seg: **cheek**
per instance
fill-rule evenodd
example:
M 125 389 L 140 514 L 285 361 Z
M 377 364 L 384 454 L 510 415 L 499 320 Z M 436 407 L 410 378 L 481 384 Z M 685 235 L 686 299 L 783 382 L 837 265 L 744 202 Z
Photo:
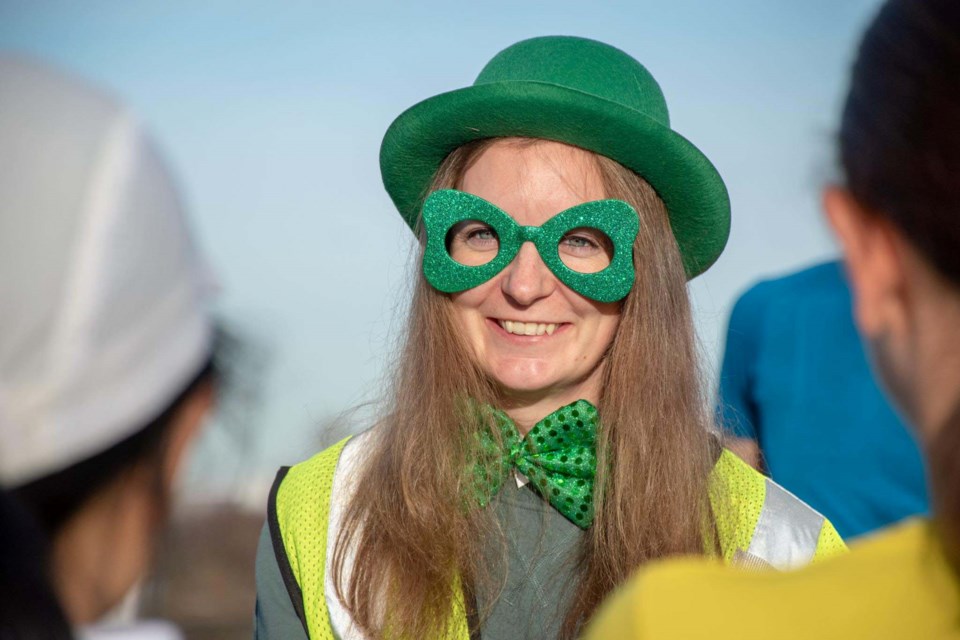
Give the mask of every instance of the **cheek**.
M 497 287 L 496 283 L 497 277 L 476 287 L 461 292 L 450 294 L 450 299 L 455 311 L 455 316 L 462 319 L 471 318 L 484 317 L 483 308 L 496 295 Z
M 605 342 L 605 349 L 609 347 L 617 333 L 620 322 L 620 315 L 616 315 L 605 317 L 602 323 L 603 327 L 601 332 Z
M 450 295 L 453 311 L 454 322 L 470 344 L 476 349 L 481 347 L 483 326 L 485 315 L 479 310 L 488 296 L 482 291 L 483 287 L 478 287 L 466 291 Z
M 598 351 L 605 352 L 612 342 L 619 327 L 621 315 L 621 303 L 599 303 L 583 301 L 590 305 L 589 311 L 584 310 L 583 314 L 591 328 L 591 341 Z
M 619 324 L 619 317 L 605 317 L 600 320 L 596 335 L 594 341 L 594 355 L 598 360 L 604 357 L 611 345 L 616 335 Z

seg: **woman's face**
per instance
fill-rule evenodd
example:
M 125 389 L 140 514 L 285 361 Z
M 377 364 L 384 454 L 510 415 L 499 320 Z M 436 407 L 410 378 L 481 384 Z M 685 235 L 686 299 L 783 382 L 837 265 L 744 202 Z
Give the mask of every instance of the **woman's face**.
M 598 303 L 579 295 L 559 281 L 542 260 L 533 243 L 526 242 L 510 264 L 494 278 L 474 288 L 452 295 L 455 313 L 484 371 L 514 400 L 553 398 L 558 406 L 581 398 L 598 401 L 602 359 L 617 330 L 620 316 L 620 303 Z M 507 140 L 489 146 L 466 172 L 459 189 L 485 199 L 505 211 L 521 226 L 539 226 L 558 213 L 581 203 L 606 198 L 599 172 L 587 151 L 545 140 L 530 144 Z M 609 247 L 589 247 L 591 240 L 603 240 L 574 236 L 560 249 L 585 265 L 583 270 L 598 271 L 608 260 Z M 457 234 L 451 241 L 452 255 L 458 242 L 471 242 L 480 249 L 489 238 L 481 233 L 466 241 Z

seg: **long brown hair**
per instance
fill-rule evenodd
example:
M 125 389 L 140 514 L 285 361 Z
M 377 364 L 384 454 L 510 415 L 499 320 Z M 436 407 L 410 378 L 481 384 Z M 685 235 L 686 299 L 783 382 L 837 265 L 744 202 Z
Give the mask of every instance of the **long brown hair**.
M 458 581 L 469 588 L 495 585 L 503 565 L 491 567 L 483 549 L 490 536 L 504 537 L 489 510 L 465 509 L 458 498 L 475 431 L 483 426 L 460 418 L 459 398 L 498 403 L 493 383 L 484 376 L 453 322 L 449 297 L 432 289 L 418 272 L 406 340 L 396 369 L 391 410 L 378 426 L 337 538 L 332 567 L 338 596 L 364 631 L 375 638 L 429 638 L 446 636 Z M 598 468 L 595 494 L 596 520 L 582 541 L 578 563 L 579 583 L 560 634 L 572 639 L 603 597 L 646 561 L 671 555 L 702 553 L 707 499 L 707 479 L 715 457 L 698 369 L 694 334 L 683 266 L 662 201 L 643 179 L 609 159 L 592 153 L 608 196 L 628 201 L 639 213 L 642 228 L 633 247 L 636 276 L 633 288 L 623 303 L 619 329 L 604 359 L 597 459 L 612 461 Z M 473 161 L 495 140 L 468 144 L 452 152 L 438 171 L 431 189 L 456 187 Z

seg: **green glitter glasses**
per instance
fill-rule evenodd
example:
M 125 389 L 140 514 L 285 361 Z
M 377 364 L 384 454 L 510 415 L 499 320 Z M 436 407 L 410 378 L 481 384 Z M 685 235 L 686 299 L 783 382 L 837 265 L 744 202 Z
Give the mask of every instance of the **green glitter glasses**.
M 455 293 L 478 286 L 500 273 L 515 257 L 525 242 L 533 242 L 545 264 L 557 278 L 577 293 L 598 302 L 613 302 L 623 299 L 631 289 L 634 279 L 632 249 L 639 227 L 639 217 L 630 205 L 620 200 L 610 199 L 587 202 L 562 211 L 538 227 L 518 225 L 507 213 L 482 198 L 457 190 L 440 190 L 432 193 L 425 201 L 422 214 L 427 240 L 422 266 L 425 277 L 434 288 L 445 293 Z

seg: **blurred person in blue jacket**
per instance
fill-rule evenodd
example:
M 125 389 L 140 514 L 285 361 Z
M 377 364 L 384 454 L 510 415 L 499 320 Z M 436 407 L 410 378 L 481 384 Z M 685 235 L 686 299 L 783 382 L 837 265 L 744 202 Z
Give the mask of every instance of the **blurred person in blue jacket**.
M 927 511 L 928 503 L 924 466 L 916 442 L 878 386 L 853 321 L 851 296 L 841 263 L 829 262 L 782 277 L 757 283 L 739 298 L 730 317 L 720 381 L 720 421 L 728 433 L 728 445 L 756 468 L 762 465 L 772 478 L 829 518 L 843 537 L 853 537 Z
M 214 328 L 206 305 L 211 282 L 191 240 L 175 185 L 153 143 L 125 108 L 83 82 L 25 59 L 0 55 L 0 377 L 0 484 L 36 524 L 29 544 L 40 547 L 49 582 L 73 631 L 85 638 L 99 637 L 95 623 L 116 606 L 146 572 L 155 538 L 167 516 L 176 470 L 213 404 L 216 379 Z M 110 638 L 177 638 L 179 634 L 170 624 L 134 624 L 125 631 L 110 630 Z M 0 628 L 13 630 L 25 612 L 6 606 Z M 24 631 L 21 623 L 18 637 L 55 637 L 56 628 L 40 627 Z M 6 590 L 28 576 L 11 570 L 0 578 Z M 2 521 L 6 540 L 11 521 Z

